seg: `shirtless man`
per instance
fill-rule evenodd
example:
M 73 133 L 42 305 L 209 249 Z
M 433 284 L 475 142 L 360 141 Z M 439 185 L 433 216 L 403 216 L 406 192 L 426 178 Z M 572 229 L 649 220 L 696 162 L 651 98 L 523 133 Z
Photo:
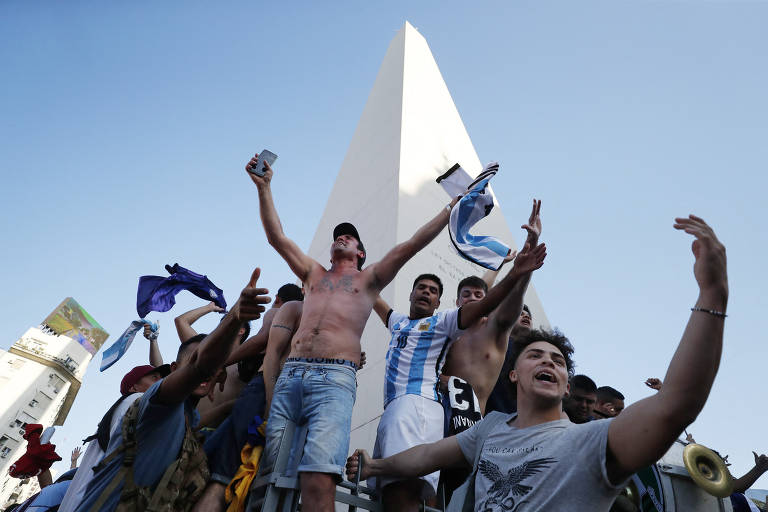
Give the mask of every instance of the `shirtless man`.
M 301 323 L 304 302 L 296 301 L 285 305 L 275 317 L 270 328 L 263 369 L 266 397 L 266 415 L 268 416 L 274 388 L 284 363 L 291 351 L 291 339 Z
M 220 414 L 222 418 L 216 418 L 218 426 L 208 438 L 205 444 L 206 451 L 209 455 L 209 465 L 211 476 L 203 495 L 192 512 L 218 512 L 224 510 L 226 487 L 235 475 L 241 462 L 241 451 L 247 440 L 249 424 L 255 416 L 265 418 L 265 406 L 267 402 L 265 381 L 261 372 L 263 355 L 271 329 L 272 322 L 284 308 L 290 308 L 294 304 L 301 304 L 303 296 L 300 288 L 293 284 L 285 284 L 278 290 L 271 307 L 264 313 L 262 324 L 257 334 L 251 337 L 233 349 L 224 365 L 227 372 L 234 372 L 239 378 L 245 373 L 252 373 L 251 377 L 238 396 L 227 401 L 214 411 L 215 415 Z M 244 363 L 254 370 L 241 372 L 240 366 Z M 201 417 L 201 422 L 208 417 Z M 228 378 L 226 382 L 233 380 Z
M 298 328 L 302 317 L 303 301 L 297 300 L 286 303 L 270 318 L 268 336 L 261 350 L 265 351 L 262 369 L 266 398 L 265 419 L 268 414 L 274 388 L 283 365 L 291 350 L 291 339 Z M 238 355 L 234 352 L 230 356 L 228 364 L 232 364 L 244 354 Z M 361 370 L 365 363 L 365 352 L 362 352 L 360 361 L 357 368 Z M 262 345 L 261 340 L 254 337 L 252 346 L 256 347 Z
M 523 299 L 532 275 L 532 271 L 523 275 L 518 279 L 510 292 L 497 308 L 487 317 L 483 318 L 465 330 L 461 337 L 451 346 L 442 375 L 459 377 L 470 384 L 478 400 L 481 413 L 485 414 L 486 403 L 496 383 L 505 361 L 510 335 L 515 324 L 521 316 L 523 305 Z M 528 233 L 526 244 L 536 248 L 541 231 L 540 209 L 541 201 L 534 201 L 528 224 L 522 226 Z M 482 299 L 487 294 L 482 286 L 460 285 L 456 301 L 457 308 Z
M 246 166 L 246 170 L 258 189 L 261 217 L 268 242 L 274 247 L 305 286 L 305 298 L 301 322 L 292 339 L 290 354 L 276 383 L 270 407 L 265 458 L 271 461 L 287 422 L 306 423 L 309 427 L 303 456 L 298 466 L 303 507 L 310 511 L 318 510 L 331 511 L 334 507 L 335 484 L 342 476 L 350 438 L 351 416 L 356 390 L 356 368 L 361 355 L 360 338 L 377 296 L 408 260 L 437 236 L 448 223 L 450 210 L 456 199 L 416 232 L 410 239 L 397 245 L 387 253 L 381 261 L 361 270 L 366 254 L 356 228 L 347 222 L 335 227 L 330 251 L 331 267 L 327 269 L 307 255 L 284 234 L 272 197 L 270 183 L 274 172 L 267 163 L 263 177 L 250 172 L 258 161 L 256 155 Z

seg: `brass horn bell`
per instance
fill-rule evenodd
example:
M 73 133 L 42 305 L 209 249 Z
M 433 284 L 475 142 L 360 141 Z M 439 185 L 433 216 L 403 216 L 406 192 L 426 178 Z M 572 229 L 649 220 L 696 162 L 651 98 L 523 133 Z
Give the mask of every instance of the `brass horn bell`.
M 684 464 L 692 479 L 698 486 L 711 495 L 720 498 L 728 497 L 733 491 L 733 479 L 723 460 L 714 452 L 708 448 L 699 444 L 691 443 L 684 448 L 683 455 Z

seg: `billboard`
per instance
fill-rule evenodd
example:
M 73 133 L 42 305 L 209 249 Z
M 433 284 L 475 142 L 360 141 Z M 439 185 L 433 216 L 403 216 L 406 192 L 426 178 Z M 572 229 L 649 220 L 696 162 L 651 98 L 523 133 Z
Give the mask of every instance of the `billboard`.
M 42 322 L 57 334 L 67 336 L 75 340 L 94 356 L 108 337 L 108 333 L 72 298 L 68 297 Z

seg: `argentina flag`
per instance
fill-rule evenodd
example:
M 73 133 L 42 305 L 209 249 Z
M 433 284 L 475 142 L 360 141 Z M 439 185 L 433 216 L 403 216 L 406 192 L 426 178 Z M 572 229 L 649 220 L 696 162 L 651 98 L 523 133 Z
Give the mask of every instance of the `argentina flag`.
M 462 257 L 485 268 L 492 270 L 498 270 L 504 262 L 504 258 L 509 254 L 510 248 L 494 237 L 470 234 L 470 231 L 476 223 L 490 214 L 494 205 L 494 200 L 489 183 L 491 179 L 498 171 L 499 166 L 497 162 L 488 163 L 478 177 L 467 185 L 465 194 L 451 211 L 449 223 L 449 233 L 453 246 Z M 438 182 L 450 193 L 459 185 L 468 182 L 468 174 L 456 164 L 449 172 L 438 178 Z M 451 180 L 451 174 L 457 178 Z
M 159 327 L 157 323 L 153 323 L 147 320 L 142 319 L 133 321 L 120 337 L 108 348 L 102 353 L 102 360 L 100 368 L 102 372 L 108 368 L 116 362 L 125 354 L 132 343 L 137 333 L 145 324 L 150 326 L 152 333 L 150 337 L 156 340 Z

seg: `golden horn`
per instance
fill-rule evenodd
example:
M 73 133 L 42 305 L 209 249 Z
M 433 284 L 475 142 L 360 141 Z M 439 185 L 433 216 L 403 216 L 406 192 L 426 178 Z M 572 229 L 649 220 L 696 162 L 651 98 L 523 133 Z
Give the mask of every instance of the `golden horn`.
M 724 498 L 729 496 L 733 491 L 733 479 L 723 460 L 714 452 L 708 448 L 699 444 L 691 443 L 684 448 L 683 455 L 684 465 L 695 483 L 706 492 L 718 498 Z

